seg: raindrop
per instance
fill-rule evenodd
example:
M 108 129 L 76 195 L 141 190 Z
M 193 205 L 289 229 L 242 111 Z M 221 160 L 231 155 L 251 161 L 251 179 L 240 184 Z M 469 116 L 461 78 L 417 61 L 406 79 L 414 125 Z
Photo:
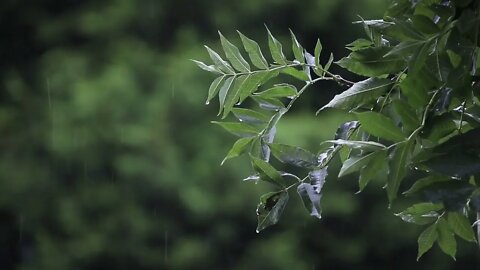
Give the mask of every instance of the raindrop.
M 205 105 L 209 105 L 210 103 L 210 101 L 206 101 L 205 104 Z
M 257 234 L 261 232 L 257 229 L 256 232 Z

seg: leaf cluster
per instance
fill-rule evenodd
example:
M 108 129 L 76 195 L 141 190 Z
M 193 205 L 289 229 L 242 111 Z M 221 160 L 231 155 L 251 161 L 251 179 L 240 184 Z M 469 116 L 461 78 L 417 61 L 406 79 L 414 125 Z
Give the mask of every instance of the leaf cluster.
M 480 76 L 480 1 L 466 0 L 449 1 L 423 0 L 418 1 L 394 0 L 380 20 L 362 20 L 355 22 L 365 28 L 366 38 L 358 39 L 347 45 L 350 54 L 335 62 L 332 54 L 325 65 L 320 64 L 321 42 L 317 42 L 313 55 L 306 51 L 291 31 L 291 49 L 294 59 L 286 59 L 284 47 L 267 28 L 269 52 L 273 61 L 269 63 L 256 42 L 239 33 L 248 61 L 237 47 L 220 34 L 221 43 L 226 59 L 207 47 L 213 65 L 195 61 L 201 68 L 219 75 L 210 86 L 207 102 L 218 95 L 220 105 L 219 114 L 225 119 L 232 111 L 237 122 L 215 122 L 239 138 L 228 153 L 225 160 L 248 152 L 255 174 L 245 180 L 264 181 L 274 184 L 277 190 L 263 195 L 257 208 L 258 231 L 276 223 L 287 203 L 290 189 L 295 187 L 307 210 L 313 216 L 321 218 L 320 202 L 329 163 L 337 155 L 343 163 L 337 177 L 353 174 L 358 174 L 359 191 L 363 190 L 373 178 L 384 181 L 389 204 L 395 203 L 401 191 L 403 196 L 410 197 L 418 202 L 396 215 L 406 222 L 427 226 L 418 239 L 418 259 L 436 242 L 444 252 L 454 258 L 456 253 L 456 236 L 468 241 L 476 242 L 469 217 L 480 210 L 479 184 L 480 174 Z M 299 147 L 274 143 L 276 125 L 308 87 L 320 80 L 333 80 L 348 88 L 318 110 L 317 114 L 327 110 L 342 110 L 356 119 L 340 125 L 334 139 L 321 143 L 329 147 L 315 154 Z M 353 73 L 366 78 L 356 82 L 351 82 L 329 71 L 331 64 L 336 64 Z M 303 168 L 304 176 L 278 170 L 269 163 L 271 154 L 280 162 Z M 283 74 L 297 79 L 303 85 L 298 91 L 295 85 L 281 83 L 262 90 L 270 80 Z M 246 108 L 241 105 L 249 97 L 257 104 L 258 108 Z M 409 188 L 407 182 L 414 183 Z

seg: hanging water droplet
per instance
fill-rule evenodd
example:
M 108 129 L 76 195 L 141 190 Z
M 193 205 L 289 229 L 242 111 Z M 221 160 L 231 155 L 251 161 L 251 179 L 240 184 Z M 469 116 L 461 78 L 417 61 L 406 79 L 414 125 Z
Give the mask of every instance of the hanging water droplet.
M 205 104 L 205 105 L 209 105 L 210 103 L 210 101 L 206 101 Z
M 257 228 L 256 233 L 260 233 L 260 232 Z

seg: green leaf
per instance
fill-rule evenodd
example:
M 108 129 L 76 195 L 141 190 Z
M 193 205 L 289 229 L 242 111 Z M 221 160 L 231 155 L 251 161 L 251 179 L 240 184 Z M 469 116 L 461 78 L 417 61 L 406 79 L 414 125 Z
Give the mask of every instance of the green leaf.
M 257 127 L 243 123 L 231 122 L 222 122 L 212 121 L 212 123 L 219 125 L 227 131 L 237 136 L 242 137 L 249 137 L 258 135 L 260 133 L 260 129 Z
M 403 128 L 406 133 L 409 133 L 414 130 L 420 126 L 420 121 L 417 116 L 415 111 L 407 102 L 398 99 L 392 102 L 394 112 L 400 117 L 401 123 Z
M 449 212 L 448 215 L 448 222 L 455 233 L 456 234 L 462 238 L 467 241 L 474 242 L 476 242 L 475 234 L 473 229 L 468 218 L 464 215 L 458 212 Z
M 437 241 L 442 251 L 448 255 L 455 259 L 456 251 L 457 250 L 456 241 L 454 235 L 454 233 L 450 227 L 448 223 L 444 218 L 440 218 L 438 221 L 437 230 L 438 237 Z
M 242 89 L 240 89 L 239 96 L 239 100 L 240 104 L 242 102 L 253 93 L 258 89 L 258 87 L 264 84 L 271 79 L 279 75 L 278 71 L 261 71 L 263 72 L 258 72 L 254 74 L 250 75 L 249 79 L 245 82 L 245 84 Z
M 343 162 L 342 166 L 338 175 L 338 177 L 342 177 L 357 171 L 359 171 L 367 165 L 375 156 L 376 152 L 374 152 L 361 156 L 355 156 L 351 157 L 344 162 Z
M 269 110 L 277 111 L 286 107 L 284 105 L 280 100 L 273 98 L 263 98 L 259 96 L 252 96 L 252 97 L 259 105 L 262 109 Z
M 377 78 L 370 78 L 363 81 L 358 82 L 348 89 L 340 94 L 335 96 L 329 103 L 320 109 L 317 113 L 322 110 L 326 108 L 335 108 L 347 110 L 351 110 L 369 102 L 375 100 L 387 91 L 394 84 L 390 80 Z
M 418 239 L 418 250 L 417 261 L 420 259 L 422 255 L 430 249 L 431 249 L 438 236 L 437 231 L 437 223 L 434 223 L 426 229 L 421 233 Z
M 257 95 L 264 98 L 277 98 L 286 97 L 291 98 L 297 95 L 297 90 L 295 86 L 288 84 L 279 84 L 275 85 L 271 88 L 264 91 L 256 94 Z
M 351 51 L 355 51 L 363 49 L 370 47 L 374 45 L 371 41 L 366 39 L 360 38 L 346 45 L 346 48 Z
M 286 58 L 283 53 L 281 43 L 275 38 L 267 27 L 268 37 L 268 41 L 269 47 L 273 60 L 277 63 L 281 65 L 287 65 Z
M 270 117 L 264 114 L 250 109 L 240 108 L 233 108 L 232 111 L 236 118 L 240 121 L 249 124 L 255 124 L 253 125 L 261 124 L 265 124 L 269 121 Z
M 297 40 L 291 29 L 290 31 L 292 42 L 292 50 L 294 54 L 295 59 L 300 63 L 305 63 L 304 49 L 303 48 Z
M 386 151 L 383 150 L 379 151 L 373 152 L 374 156 L 370 161 L 367 166 L 363 167 L 360 172 L 359 183 L 359 192 L 363 191 L 363 190 L 372 179 L 373 179 L 382 172 L 385 171 L 386 165 L 387 167 L 387 162 Z
M 242 75 L 238 77 L 235 77 L 234 82 L 234 86 L 228 91 L 224 102 L 223 115 L 222 119 L 224 119 L 229 113 L 232 109 L 235 104 L 239 102 L 240 93 L 243 89 L 246 83 L 249 79 L 251 75 Z
M 331 52 L 329 59 L 327 63 L 325 64 L 324 69 L 322 73 L 322 76 L 326 76 L 325 75 L 329 69 L 334 60 L 333 52 L 332 54 Z
M 395 215 L 400 217 L 403 221 L 420 225 L 423 225 L 431 223 L 435 221 L 439 215 L 437 212 L 443 209 L 443 207 L 441 204 L 425 203 L 418 203 Z
M 313 171 L 309 173 L 309 179 L 310 179 L 309 183 L 301 183 L 297 188 L 297 192 L 302 200 L 303 203 L 306 209 L 310 214 L 312 216 L 316 217 L 320 219 L 321 217 L 321 208 L 320 201 L 322 196 L 321 191 L 323 187 L 327 174 L 327 169 L 326 167 Z
M 289 198 L 288 193 L 284 191 L 278 192 L 272 192 L 262 195 L 260 199 L 260 202 L 257 207 L 257 211 L 258 225 L 256 231 L 258 233 L 264 229 L 268 227 L 277 223 L 280 217 L 284 210 Z
M 419 49 L 425 42 L 423 41 L 403 41 L 398 44 L 394 47 L 388 52 L 386 53 L 384 57 L 391 56 L 396 56 L 400 57 L 405 58 L 409 57 L 411 53 Z
M 409 196 L 416 193 L 423 191 L 426 188 L 434 184 L 451 180 L 449 177 L 438 175 L 431 175 L 424 178 L 415 181 L 415 183 L 411 186 L 409 190 L 403 192 L 404 195 Z
M 405 137 L 400 129 L 394 124 L 392 120 L 382 114 L 371 111 L 367 111 L 369 112 L 356 113 L 356 115 L 361 124 L 361 128 L 366 131 L 370 134 L 377 137 L 395 142 L 403 141 Z
M 369 151 L 374 151 L 388 148 L 384 145 L 376 142 L 370 141 L 354 141 L 338 139 L 339 140 L 328 140 L 324 142 L 327 143 L 332 143 L 336 145 L 342 145 L 355 149 L 359 149 Z
M 212 98 L 213 99 L 217 94 L 220 88 L 220 86 L 223 81 L 225 77 L 226 76 L 223 76 L 216 78 L 212 83 L 209 88 L 208 95 L 206 102 L 207 106 L 210 102 Z
M 222 73 L 221 71 L 217 69 L 214 65 L 208 65 L 200 61 L 194 60 L 192 58 L 191 62 L 192 60 L 197 66 L 206 71 L 214 73 Z
M 415 108 L 424 107 L 427 105 L 429 98 L 428 93 L 428 89 L 431 85 L 426 84 L 425 79 L 426 76 L 415 76 L 409 75 L 404 79 L 403 79 L 399 85 L 402 92 L 407 98 L 409 103 Z
M 223 84 L 219 91 L 219 111 L 218 115 L 220 115 L 224 107 L 225 101 L 228 93 L 235 77 L 230 77 L 226 79 Z
M 397 196 L 398 190 L 402 181 L 407 174 L 409 163 L 410 165 L 411 156 L 414 146 L 415 140 L 411 139 L 400 143 L 396 146 L 389 159 L 389 173 L 387 181 L 387 194 L 391 204 Z
M 209 54 L 209 55 L 213 62 L 216 68 L 223 72 L 223 73 L 232 74 L 234 73 L 234 71 L 232 67 L 224 60 L 213 50 L 211 49 L 207 46 L 205 46 Z
M 340 66 L 356 74 L 366 76 L 379 76 L 381 75 L 395 73 L 402 70 L 405 66 L 404 58 L 393 55 L 385 55 L 391 50 L 387 47 L 372 47 L 354 51 L 350 53 L 350 55 L 336 62 Z
M 263 160 L 253 156 L 251 156 L 252 165 L 256 172 L 260 174 L 261 179 L 275 184 L 280 186 L 284 188 L 285 184 L 284 180 L 279 172 L 271 165 L 267 162 Z
M 323 47 L 319 39 L 317 39 L 316 45 L 314 50 L 314 54 L 315 62 L 314 60 L 315 66 L 314 71 L 318 76 L 322 76 L 323 72 L 321 69 L 323 69 L 320 63 L 320 57 L 322 50 Z M 318 66 L 320 69 L 319 71 L 318 67 L 317 69 Z
M 247 138 L 242 138 L 236 141 L 232 147 L 229 151 L 226 156 L 221 163 L 222 166 L 227 160 L 232 158 L 237 157 L 244 153 L 251 142 L 252 142 L 255 137 L 245 137 Z
M 283 144 L 277 144 L 271 143 L 267 145 L 271 148 L 271 150 L 273 155 L 281 162 L 291 164 L 299 167 L 306 168 L 312 168 L 318 166 L 318 161 L 316 156 L 310 152 L 306 150 L 301 148 Z
M 221 43 L 227 58 L 235 69 L 241 72 L 248 72 L 250 71 L 250 67 L 246 60 L 243 57 L 240 52 L 238 48 L 230 42 L 222 35 L 220 31 L 217 33 L 219 33 Z
M 285 74 L 289 75 L 299 80 L 304 81 L 309 81 L 310 79 L 308 75 L 309 74 L 304 71 L 306 70 L 299 70 L 293 67 L 286 67 L 281 70 L 282 73 Z
M 251 60 L 253 65 L 260 69 L 268 69 L 268 63 L 263 55 L 259 46 L 258 43 L 242 34 L 242 33 L 238 31 L 239 34 L 241 38 L 243 45 Z

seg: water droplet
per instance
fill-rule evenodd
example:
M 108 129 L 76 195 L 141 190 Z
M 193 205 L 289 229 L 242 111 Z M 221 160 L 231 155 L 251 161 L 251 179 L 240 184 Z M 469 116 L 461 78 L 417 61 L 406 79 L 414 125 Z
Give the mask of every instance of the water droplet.
M 205 105 L 209 105 L 210 103 L 210 101 L 206 101 L 205 104 Z
M 257 228 L 256 233 L 260 233 L 260 232 Z

